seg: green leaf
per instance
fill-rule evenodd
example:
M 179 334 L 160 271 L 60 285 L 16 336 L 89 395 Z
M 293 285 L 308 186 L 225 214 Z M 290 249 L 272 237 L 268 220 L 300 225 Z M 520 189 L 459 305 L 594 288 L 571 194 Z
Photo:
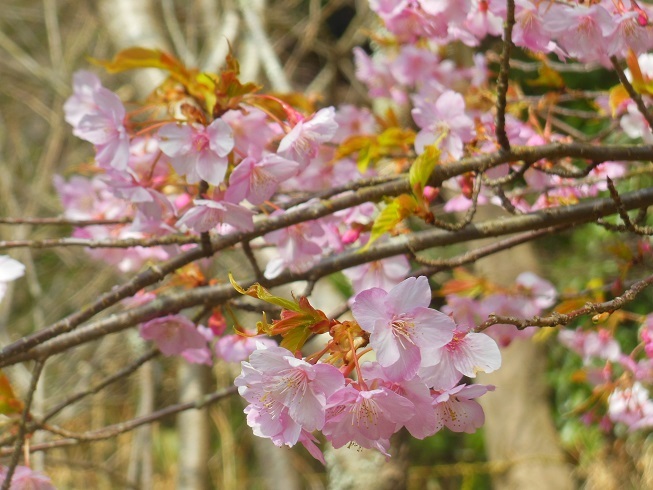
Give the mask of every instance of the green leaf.
M 417 200 L 421 202 L 423 199 L 423 191 L 433 171 L 439 162 L 441 153 L 439 149 L 434 144 L 426 147 L 424 152 L 420 155 L 419 155 L 410 168 L 409 177 L 410 186 Z
M 253 297 L 281 307 L 287 310 L 298 312 L 302 312 L 301 308 L 295 301 L 291 301 L 271 294 L 268 290 L 256 282 L 246 290 L 244 289 L 236 283 L 231 273 L 229 273 L 229 279 L 233 287 L 242 294 L 251 296 Z
M 300 328 L 296 328 L 292 330 L 286 334 L 280 343 L 280 346 L 287 349 L 293 353 L 301 349 L 304 344 L 311 334 L 311 330 L 307 327 Z
M 371 235 L 369 240 L 365 246 L 360 250 L 362 252 L 368 249 L 370 245 L 386 233 L 391 231 L 417 208 L 418 204 L 413 196 L 406 194 L 402 194 L 389 203 L 376 218 L 372 226 Z

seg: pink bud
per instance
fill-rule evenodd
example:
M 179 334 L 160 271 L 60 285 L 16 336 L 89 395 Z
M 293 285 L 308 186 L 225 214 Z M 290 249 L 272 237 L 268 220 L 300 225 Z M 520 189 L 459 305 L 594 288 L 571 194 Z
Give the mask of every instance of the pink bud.
M 424 190 L 423 191 L 423 197 L 429 202 L 433 201 L 434 199 L 438 197 L 440 190 L 441 189 L 430 186 L 425 186 Z

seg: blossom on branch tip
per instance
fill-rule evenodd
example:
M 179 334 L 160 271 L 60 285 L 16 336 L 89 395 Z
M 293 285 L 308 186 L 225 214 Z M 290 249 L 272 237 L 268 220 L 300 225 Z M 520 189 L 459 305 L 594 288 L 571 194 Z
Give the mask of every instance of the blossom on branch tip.
M 351 384 L 340 389 L 328 399 L 327 419 L 322 432 L 332 444 L 334 448 L 339 448 L 351 442 L 355 443 L 364 448 L 375 448 L 388 456 L 385 443 L 405 422 L 413 417 L 415 408 L 414 404 L 406 398 L 385 387 L 370 390 L 356 389 Z
M 374 288 L 363 291 L 356 296 L 352 305 L 352 313 L 362 329 L 370 333 L 370 344 L 376 353 L 379 364 L 383 367 L 389 379 L 393 380 L 410 379 L 416 374 L 420 366 L 432 358 L 438 358 L 438 351 L 452 340 L 455 328 L 453 320 L 445 314 L 429 308 L 431 297 L 431 289 L 425 276 L 407 278 L 388 292 L 379 288 Z
M 206 337 L 196 328 L 195 324 L 185 317 L 181 315 L 169 315 L 164 317 L 154 319 L 142 324 L 139 329 L 139 333 L 143 339 L 153 341 L 159 350 L 166 356 L 179 355 L 188 349 L 199 349 L 206 347 L 207 341 Z
M 127 169 L 129 154 L 130 138 L 124 123 L 126 112 L 121 100 L 117 95 L 102 86 L 96 75 L 86 71 L 81 71 L 74 75 L 74 87 L 73 95 L 64 103 L 65 118 L 67 122 L 73 126 L 73 134 L 78 137 L 93 144 L 96 149 L 96 160 L 101 166 L 123 170 Z
M 461 94 L 447 89 L 434 103 L 419 96 L 414 96 L 414 107 L 411 112 L 416 124 L 421 128 L 415 139 L 415 149 L 418 154 L 422 154 L 426 146 L 436 144 L 446 158 L 459 159 L 463 154 L 463 145 L 471 140 L 475 133 L 473 120 L 465 112 L 465 102 Z
M 297 358 L 288 350 L 277 346 L 268 347 L 259 343 L 258 349 L 252 353 L 248 362 L 242 362 L 242 373 L 234 380 L 241 396 L 246 399 L 257 413 L 256 417 L 264 434 L 268 434 L 284 427 L 292 427 L 296 425 L 310 432 L 323 427 L 325 422 L 326 399 L 344 386 L 344 377 L 339 370 L 328 364 L 312 364 Z M 293 445 L 298 441 L 300 431 L 294 431 L 293 439 L 284 441 Z
M 494 391 L 495 387 L 491 385 L 466 385 L 462 384 L 450 389 L 441 392 L 433 396 L 433 403 L 436 413 L 437 421 L 437 431 L 445 426 L 453 432 L 460 432 L 473 433 L 484 424 L 485 416 L 482 407 L 474 399 L 479 397 L 490 391 Z
M 284 136 L 280 143 L 277 151 L 279 155 L 290 160 L 294 160 L 305 166 L 317 155 L 320 144 L 331 140 L 334 136 L 338 128 L 338 124 L 335 120 L 335 111 L 334 107 L 328 107 L 318 111 L 309 119 L 297 122 L 290 132 Z
M 235 146 L 231 127 L 221 119 L 216 119 L 206 127 L 199 124 L 168 124 L 159 129 L 160 147 L 161 151 L 170 158 L 171 163 L 177 173 L 186 177 L 188 183 L 196 183 L 203 180 L 213 185 L 219 185 L 224 179 L 228 165 L 227 156 Z
M 180 228 L 186 227 L 200 233 L 210 231 L 220 226 L 219 232 L 223 234 L 228 233 L 234 229 L 242 231 L 252 231 L 254 227 L 253 220 L 254 212 L 242 206 L 223 200 L 216 201 L 207 199 L 195 199 L 193 207 L 184 214 L 177 222 L 177 227 Z
M 297 173 L 299 169 L 299 163 L 281 157 L 275 154 L 268 153 L 257 159 L 248 156 L 238 164 L 231 174 L 229 180 L 229 186 L 224 197 L 229 201 L 237 203 L 245 199 L 254 205 L 260 205 L 271 197 L 282 183 Z

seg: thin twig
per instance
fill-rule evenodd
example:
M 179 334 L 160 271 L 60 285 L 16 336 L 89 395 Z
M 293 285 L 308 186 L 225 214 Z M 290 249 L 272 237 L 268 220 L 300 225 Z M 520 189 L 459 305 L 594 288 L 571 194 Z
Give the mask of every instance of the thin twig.
M 623 69 L 622 69 L 616 56 L 611 56 L 610 60 L 616 72 L 621 83 L 628 93 L 630 97 L 635 103 L 639 111 L 646 120 L 649 127 L 649 131 L 653 132 L 653 117 L 644 102 L 640 94 L 635 90 L 633 86 L 627 78 Z
M 520 330 L 530 327 L 553 327 L 567 325 L 580 316 L 590 315 L 594 315 L 602 313 L 612 313 L 634 300 L 638 294 L 653 283 L 653 275 L 637 282 L 621 295 L 612 300 L 600 303 L 588 303 L 583 307 L 566 314 L 556 312 L 544 317 L 536 316 L 529 319 L 525 319 L 509 316 L 501 316 L 493 314 L 489 315 L 487 321 L 477 327 L 475 331 L 480 332 L 493 325 L 498 324 L 507 324 L 514 325 Z
M 399 236 L 374 245 L 362 253 L 359 249 L 351 250 L 323 259 L 306 272 L 298 273 L 287 271 L 274 278 L 261 283 L 264 287 L 270 288 L 298 281 L 320 278 L 340 270 L 398 255 L 485 238 L 494 237 L 547 228 L 595 222 L 599 218 L 616 213 L 616 205 L 611 198 L 589 200 L 575 205 L 550 209 L 478 223 L 455 232 L 432 229 L 414 233 L 409 236 Z M 77 331 L 45 343 L 39 337 L 51 338 L 60 334 L 59 325 L 54 336 L 53 327 L 24 338 L 6 347 L 0 360 L 0 367 L 17 363 L 33 358 L 46 357 L 69 350 L 73 347 L 109 334 L 118 332 L 152 318 L 199 305 L 219 305 L 240 294 L 228 283 L 212 286 L 199 287 L 158 297 L 146 304 L 89 324 Z M 653 187 L 621 195 L 621 199 L 625 209 L 638 209 L 646 205 L 653 205 Z M 251 278 L 243 280 L 237 279 L 242 287 L 247 288 L 257 281 Z M 31 350 L 23 348 L 25 344 L 30 345 Z
M 503 49 L 501 57 L 500 69 L 497 82 L 496 123 L 495 135 L 499 144 L 504 151 L 510 151 L 510 143 L 506 133 L 505 122 L 506 110 L 507 100 L 506 100 L 508 88 L 510 68 L 510 57 L 512 45 L 512 32 L 515 21 L 515 4 L 514 0 L 507 0 L 507 14 L 504 29 Z
M 11 458 L 5 475 L 5 479 L 0 490 L 9 490 L 15 469 L 18 463 L 22 450 L 26 433 L 26 426 L 30 411 L 34 394 L 42 371 L 45 363 L 45 360 L 39 360 L 35 363 L 29 388 L 27 394 L 24 409 L 21 418 L 13 450 L 10 450 L 11 454 Z
M 201 409 L 208 405 L 215 403 L 237 392 L 237 387 L 232 386 L 208 395 L 197 401 L 177 404 L 169 406 L 151 413 L 147 415 L 124 422 L 108 426 L 97 430 L 81 433 L 77 433 L 59 428 L 54 428 L 55 431 L 62 434 L 68 434 L 67 439 L 32 445 L 29 449 L 32 452 L 73 445 L 86 441 L 94 441 L 112 438 L 124 433 L 129 432 L 139 427 L 187 410 L 196 409 Z M 10 453 L 11 449 L 3 447 L 0 451 L 0 457 Z M 8 490 L 4 488 L 1 490 Z
M 0 219 L 0 224 L 13 225 L 37 225 L 41 226 L 46 225 L 72 226 L 76 227 L 80 227 L 100 225 L 109 225 L 128 224 L 132 222 L 132 218 L 125 218 L 109 220 L 110 219 L 84 220 L 75 220 L 63 217 L 35 217 L 17 218 L 5 217 Z
M 537 239 L 569 228 L 569 225 L 555 227 L 550 227 L 538 230 L 526 232 L 507 239 L 490 244 L 449 259 L 429 259 L 422 257 L 411 251 L 412 256 L 415 261 L 427 267 L 416 270 L 411 275 L 417 277 L 421 275 L 429 276 L 445 270 L 449 270 L 466 264 L 473 263 L 479 259 L 493 254 Z
M 436 167 L 427 184 L 437 187 L 450 178 L 469 172 L 482 172 L 505 163 L 523 160 L 537 160 L 544 158 L 574 157 L 588 159 L 598 162 L 614 160 L 653 160 L 653 147 L 646 145 L 611 145 L 599 146 L 575 143 L 556 143 L 535 147 L 516 147 L 507 152 L 499 152 L 467 158 L 450 164 Z M 0 364 L 4 365 L 15 355 L 25 352 L 54 337 L 71 331 L 83 322 L 125 298 L 130 297 L 138 291 L 163 279 L 170 273 L 204 256 L 203 250 L 196 247 L 160 264 L 153 265 L 124 284 L 102 295 L 90 305 L 57 322 L 11 344 L 0 350 Z M 317 201 L 277 216 L 267 218 L 256 223 L 253 231 L 233 233 L 213 238 L 212 246 L 214 252 L 228 248 L 244 240 L 250 240 L 276 230 L 303 222 L 317 219 L 360 204 L 410 192 L 410 184 L 406 175 L 395 180 L 341 195 L 328 200 Z M 538 226 L 549 226 L 559 224 L 554 222 L 547 224 L 548 219 L 553 220 L 570 209 L 583 210 L 595 220 L 602 217 L 600 209 L 613 208 L 614 202 L 610 201 L 607 207 L 600 199 L 572 208 L 547 210 L 547 219 L 538 217 L 537 213 L 518 219 L 535 219 Z M 348 267 L 379 258 L 373 256 L 382 254 L 385 248 L 380 244 L 370 251 L 369 260 L 365 260 L 367 255 L 360 257 L 364 260 L 347 259 L 352 262 Z M 649 189 L 629 194 L 637 208 L 647 204 Z M 465 239 L 465 232 L 457 232 L 454 236 Z M 467 231 L 480 236 L 478 227 Z M 407 252 L 407 249 L 387 254 L 389 256 Z M 597 210 L 592 211 L 593 203 L 597 203 Z M 149 319 L 158 315 L 149 312 Z M 274 281 L 278 281 L 287 276 L 282 275 Z M 589 206 L 590 210 L 586 212 L 584 206 Z M 517 228 L 513 232 L 526 230 Z

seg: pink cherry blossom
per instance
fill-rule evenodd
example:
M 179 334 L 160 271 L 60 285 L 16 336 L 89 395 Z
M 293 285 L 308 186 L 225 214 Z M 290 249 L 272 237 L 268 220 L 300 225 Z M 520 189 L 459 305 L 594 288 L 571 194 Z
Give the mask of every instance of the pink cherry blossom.
M 199 348 L 188 348 L 183 350 L 180 355 L 188 362 L 198 364 L 213 365 L 212 353 L 211 349 L 206 345 Z M 208 344 L 214 337 L 212 330 L 202 325 L 198 325 L 197 330 L 205 339 Z
M 261 158 L 268 143 L 276 136 L 282 134 L 280 129 L 277 124 L 270 123 L 268 116 L 261 110 L 254 108 L 248 108 L 246 113 L 241 111 L 231 110 L 222 115 L 221 119 L 228 123 L 232 127 L 234 142 L 234 151 L 238 154 L 242 156 L 248 155 L 254 158 Z
M 431 292 L 426 276 L 408 278 L 388 292 L 379 288 L 374 288 L 363 291 L 356 296 L 352 305 L 352 313 L 362 329 L 370 333 L 370 344 L 376 352 L 379 363 L 391 380 L 411 379 L 416 373 L 420 365 L 438 357 L 438 350 L 451 341 L 455 327 L 453 320 L 439 311 L 428 308 L 431 300 Z
M 318 242 L 324 235 L 324 230 L 318 221 L 308 221 L 271 232 L 264 236 L 266 242 L 276 245 L 279 256 L 269 261 L 265 271 L 265 277 L 269 279 L 276 277 L 286 268 L 298 273 L 304 272 L 317 263 L 322 255 L 323 249 Z M 270 216 L 275 216 L 285 213 L 282 211 L 276 211 Z M 298 208 L 294 207 L 284 211 L 289 212 Z
M 438 390 L 445 390 L 451 388 L 458 383 L 462 376 L 474 378 L 477 372 L 493 372 L 501 367 L 501 354 L 495 341 L 487 335 L 481 333 L 467 332 L 463 330 L 456 330 L 452 340 L 445 347 L 437 352 L 435 357 L 428 360 L 429 365 L 423 365 L 418 372 L 420 376 L 428 386 Z
M 257 345 L 261 344 L 268 347 L 272 347 L 277 345 L 275 341 L 266 336 L 253 336 L 233 334 L 222 336 L 215 344 L 216 356 L 227 362 L 240 362 L 246 360 L 253 352 L 257 350 Z
M 329 397 L 328 402 L 327 419 L 322 432 L 332 444 L 334 448 L 339 448 L 353 441 L 363 448 L 375 448 L 383 451 L 384 441 L 388 440 L 405 422 L 413 417 L 415 408 L 412 402 L 389 389 L 384 387 L 370 390 L 359 390 L 350 385 L 342 388 Z
M 377 288 L 388 290 L 399 284 L 406 276 L 410 270 L 410 265 L 408 260 L 404 255 L 400 255 L 381 260 L 369 262 L 365 264 L 344 270 L 343 272 L 352 282 L 353 289 L 356 294 L 368 289 Z
M 56 490 L 49 477 L 26 466 L 16 466 L 12 475 L 10 489 L 13 490 Z M 5 481 L 9 469 L 5 466 L 0 466 L 0 483 Z
M 381 385 L 389 389 L 413 403 L 415 409 L 412 417 L 403 423 L 413 437 L 420 439 L 433 435 L 436 431 L 436 417 L 432 405 L 433 400 L 429 389 L 425 382 L 417 376 L 409 380 L 394 381 L 388 380 L 382 367 L 376 362 L 362 364 L 361 368 L 365 381 L 369 385 L 376 386 Z
M 608 63 L 607 59 L 609 50 L 608 41 L 615 30 L 616 25 L 608 11 L 601 5 L 595 4 L 590 6 L 578 5 L 573 6 L 563 5 L 548 11 L 544 21 L 546 28 L 552 35 L 556 37 L 557 41 L 570 57 L 574 57 L 584 62 L 598 61 Z
M 231 127 L 221 119 L 216 119 L 206 127 L 199 124 L 169 124 L 164 126 L 159 130 L 160 146 L 161 151 L 171 158 L 171 162 L 174 168 L 180 175 L 185 176 L 189 183 L 196 183 L 202 180 L 214 185 L 220 184 L 224 179 L 228 165 L 227 156 L 235 146 Z
M 86 71 L 81 71 L 74 74 L 74 92 L 64 105 L 65 117 L 66 121 L 73 126 L 73 134 L 78 137 L 94 144 L 96 149 L 96 161 L 102 166 L 125 170 L 128 166 L 130 139 L 124 124 L 126 112 L 122 103 L 118 96 L 102 86 L 96 75 Z
M 555 43 L 551 40 L 551 36 L 547 29 L 543 24 L 543 12 L 549 7 L 538 1 L 526 0 L 516 0 L 515 25 L 513 29 L 513 33 L 512 38 L 515 45 L 523 47 L 536 52 L 542 52 L 546 53 L 555 50 Z
M 218 231 L 222 234 L 228 233 L 234 230 L 247 231 L 252 231 L 254 227 L 253 220 L 254 212 L 242 206 L 223 200 L 197 199 L 192 202 L 196 205 L 186 212 L 178 221 L 176 227 L 181 228 L 186 227 L 200 233 L 209 231 L 219 227 Z
M 296 161 L 305 166 L 317 155 L 320 144 L 331 140 L 337 131 L 338 125 L 335 119 L 335 111 L 334 107 L 329 107 L 317 111 L 311 118 L 298 122 L 286 136 L 281 140 L 278 149 L 278 154 L 285 158 Z
M 650 398 L 648 390 L 642 386 L 641 382 L 635 381 L 632 386 L 625 388 L 619 388 L 618 386 L 608 398 L 608 415 L 613 422 L 619 422 L 629 426 L 630 429 L 635 430 L 639 428 L 649 427 L 653 426 L 653 402 Z
M 627 113 L 622 116 L 619 122 L 621 127 L 628 137 L 635 139 L 640 138 L 647 144 L 653 144 L 653 133 L 646 120 L 639 110 L 638 110 L 634 101 L 627 104 Z
M 447 89 L 434 103 L 417 96 L 413 97 L 415 106 L 411 112 L 414 120 L 421 129 L 415 139 L 415 149 L 418 154 L 423 153 L 426 146 L 433 145 L 439 138 L 443 138 L 437 146 L 442 150 L 444 159 L 448 158 L 457 159 L 463 155 L 463 144 L 471 140 L 475 133 L 473 120 L 465 112 L 465 103 L 462 95 Z
M 437 431 L 445 426 L 454 432 L 460 432 L 473 433 L 484 424 L 485 416 L 482 407 L 474 399 L 479 397 L 490 391 L 494 391 L 494 386 L 490 385 L 466 385 L 462 384 L 434 395 L 433 404 L 436 412 L 437 424 Z
M 331 140 L 335 143 L 341 143 L 349 137 L 356 135 L 373 134 L 377 131 L 377 123 L 372 112 L 368 109 L 345 104 L 337 108 L 334 119 L 338 126 L 337 130 Z
M 527 294 L 538 308 L 542 310 L 553 306 L 557 297 L 557 292 L 553 284 L 532 272 L 527 271 L 520 274 L 515 280 L 516 285 L 520 288 L 522 294 Z
M 73 134 L 79 137 L 76 131 L 80 121 L 86 115 L 99 111 L 94 95 L 98 91 L 102 88 L 101 80 L 93 73 L 85 70 L 81 70 L 74 73 L 73 78 L 73 93 L 66 101 L 63 106 L 66 122 L 73 126 Z
M 467 16 L 465 23 L 465 27 L 480 40 L 484 38 L 488 35 L 499 36 L 503 33 L 503 26 L 506 9 L 506 3 L 501 0 L 473 0 L 472 7 Z
M 593 331 L 585 331 L 579 328 L 575 330 L 561 330 L 558 334 L 559 341 L 568 348 L 583 357 L 584 363 L 588 364 L 594 358 L 612 361 L 617 361 L 620 357 L 621 353 L 621 349 L 618 343 L 609 331 L 604 329 L 599 329 L 597 332 Z
M 167 356 L 182 354 L 187 349 L 200 349 L 206 346 L 207 341 L 204 335 L 196 328 L 194 323 L 182 315 L 169 315 L 164 317 L 153 319 L 141 325 L 139 331 L 142 338 L 146 340 L 152 340 L 160 351 Z
M 327 364 L 310 364 L 293 356 L 291 352 L 284 348 L 275 346 L 269 347 L 259 344 L 258 348 L 250 357 L 249 362 L 242 362 L 242 373 L 236 378 L 235 383 L 239 388 L 239 392 L 254 408 L 259 414 L 259 418 L 263 423 L 262 430 L 270 429 L 272 425 L 284 425 L 283 414 L 287 414 L 288 418 L 295 424 L 308 431 L 321 429 L 325 424 L 326 399 L 344 385 L 344 377 L 337 368 Z M 300 431 L 294 431 L 296 438 L 287 440 L 291 445 L 297 442 Z M 292 427 L 287 419 L 285 425 Z
M 230 175 L 228 188 L 225 196 L 226 200 L 237 203 L 245 199 L 254 205 L 260 205 L 274 194 L 282 182 L 295 175 L 299 169 L 299 163 L 281 157 L 275 154 L 267 153 L 260 160 L 248 156 L 240 162 Z

